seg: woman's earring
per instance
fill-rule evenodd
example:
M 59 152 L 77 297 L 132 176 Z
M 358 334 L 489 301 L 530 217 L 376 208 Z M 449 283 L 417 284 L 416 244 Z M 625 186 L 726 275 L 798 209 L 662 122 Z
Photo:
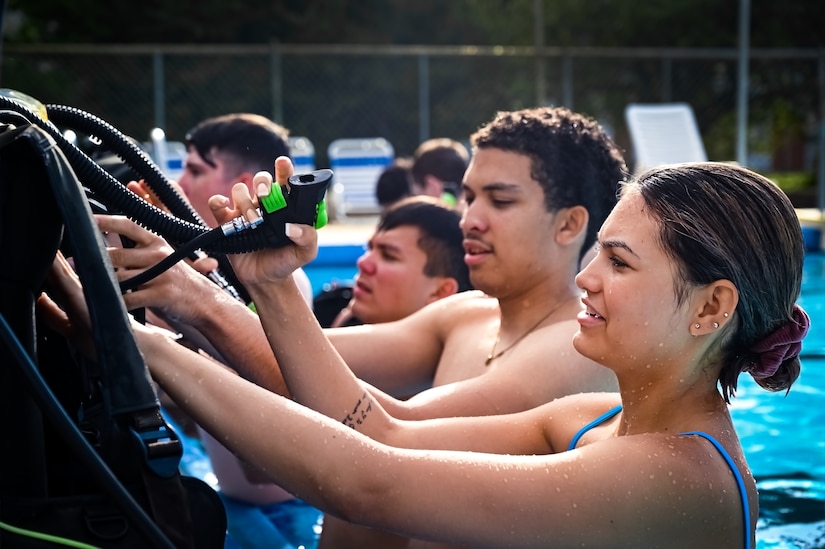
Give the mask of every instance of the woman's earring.
M 701 328 L 701 324 L 697 323 L 693 326 L 697 329 Z
M 719 327 L 719 323 L 718 322 L 714 322 L 713 324 L 713 328 L 716 329 L 720 328 Z

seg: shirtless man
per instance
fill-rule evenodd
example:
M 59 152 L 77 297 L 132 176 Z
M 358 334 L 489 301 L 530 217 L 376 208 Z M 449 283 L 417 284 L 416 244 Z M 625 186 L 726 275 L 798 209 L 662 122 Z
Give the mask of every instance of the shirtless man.
M 576 352 L 571 343 L 581 305 L 575 279 L 582 258 L 594 242 L 597 230 L 615 203 L 618 184 L 625 176 L 625 165 L 617 148 L 596 122 L 563 108 L 538 108 L 499 114 L 472 136 L 473 157 L 462 184 L 467 203 L 462 218 L 467 263 L 475 290 L 442 299 L 401 320 L 389 323 L 327 330 L 330 339 L 356 376 L 376 387 L 365 386 L 392 416 L 402 419 L 501 414 L 529 409 L 571 393 L 616 390 L 614 374 Z M 243 375 L 268 389 L 285 393 L 284 376 L 293 398 L 334 418 L 346 417 L 338 407 L 330 406 L 323 371 L 279 370 L 258 320 L 244 305 L 225 297 L 206 298 L 203 293 L 217 291 L 181 265 L 125 297 L 129 307 L 149 306 L 199 328 L 222 353 L 227 362 Z M 393 546 L 382 534 L 326 519 L 321 547 L 404 547 L 408 542 L 398 539 Z M 139 243 L 138 251 L 117 252 L 112 258 L 119 277 L 128 278 L 169 254 L 154 238 L 127 234 Z M 396 400 L 374 387 L 405 395 L 427 384 L 433 386 L 406 400 Z M 228 199 L 214 197 L 209 204 L 217 214 L 230 203 Z M 103 230 L 118 232 L 131 229 L 113 220 Z

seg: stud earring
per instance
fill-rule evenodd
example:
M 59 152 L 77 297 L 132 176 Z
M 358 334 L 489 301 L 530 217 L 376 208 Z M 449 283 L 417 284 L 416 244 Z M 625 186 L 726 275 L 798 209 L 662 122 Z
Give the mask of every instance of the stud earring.
M 697 329 L 701 328 L 701 324 L 697 323 L 693 326 Z
M 726 312 L 722 315 L 726 318 L 730 317 L 728 316 L 730 315 Z
M 713 322 L 713 327 L 714 329 L 718 329 L 719 327 L 719 323 L 717 322 Z

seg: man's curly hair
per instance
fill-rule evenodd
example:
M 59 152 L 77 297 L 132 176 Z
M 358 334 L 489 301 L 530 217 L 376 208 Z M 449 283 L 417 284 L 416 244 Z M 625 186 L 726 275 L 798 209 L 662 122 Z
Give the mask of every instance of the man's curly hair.
M 549 212 L 577 205 L 583 205 L 589 212 L 589 221 L 582 255 L 595 243 L 597 232 L 616 203 L 620 183 L 627 178 L 626 164 L 619 149 L 610 137 L 595 120 L 561 107 L 542 107 L 509 112 L 498 112 L 492 121 L 483 126 L 470 137 L 473 149 L 495 148 L 527 155 L 532 159 L 531 175 L 542 187 L 545 197 L 545 204 Z

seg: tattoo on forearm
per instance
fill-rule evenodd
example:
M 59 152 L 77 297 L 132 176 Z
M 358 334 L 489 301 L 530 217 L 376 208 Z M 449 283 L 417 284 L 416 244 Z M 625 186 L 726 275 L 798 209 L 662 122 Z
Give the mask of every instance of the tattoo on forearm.
M 355 405 L 353 409 L 342 421 L 343 424 L 356 430 L 366 419 L 368 414 L 372 411 L 371 399 L 368 397 L 367 392 L 364 392 Z

